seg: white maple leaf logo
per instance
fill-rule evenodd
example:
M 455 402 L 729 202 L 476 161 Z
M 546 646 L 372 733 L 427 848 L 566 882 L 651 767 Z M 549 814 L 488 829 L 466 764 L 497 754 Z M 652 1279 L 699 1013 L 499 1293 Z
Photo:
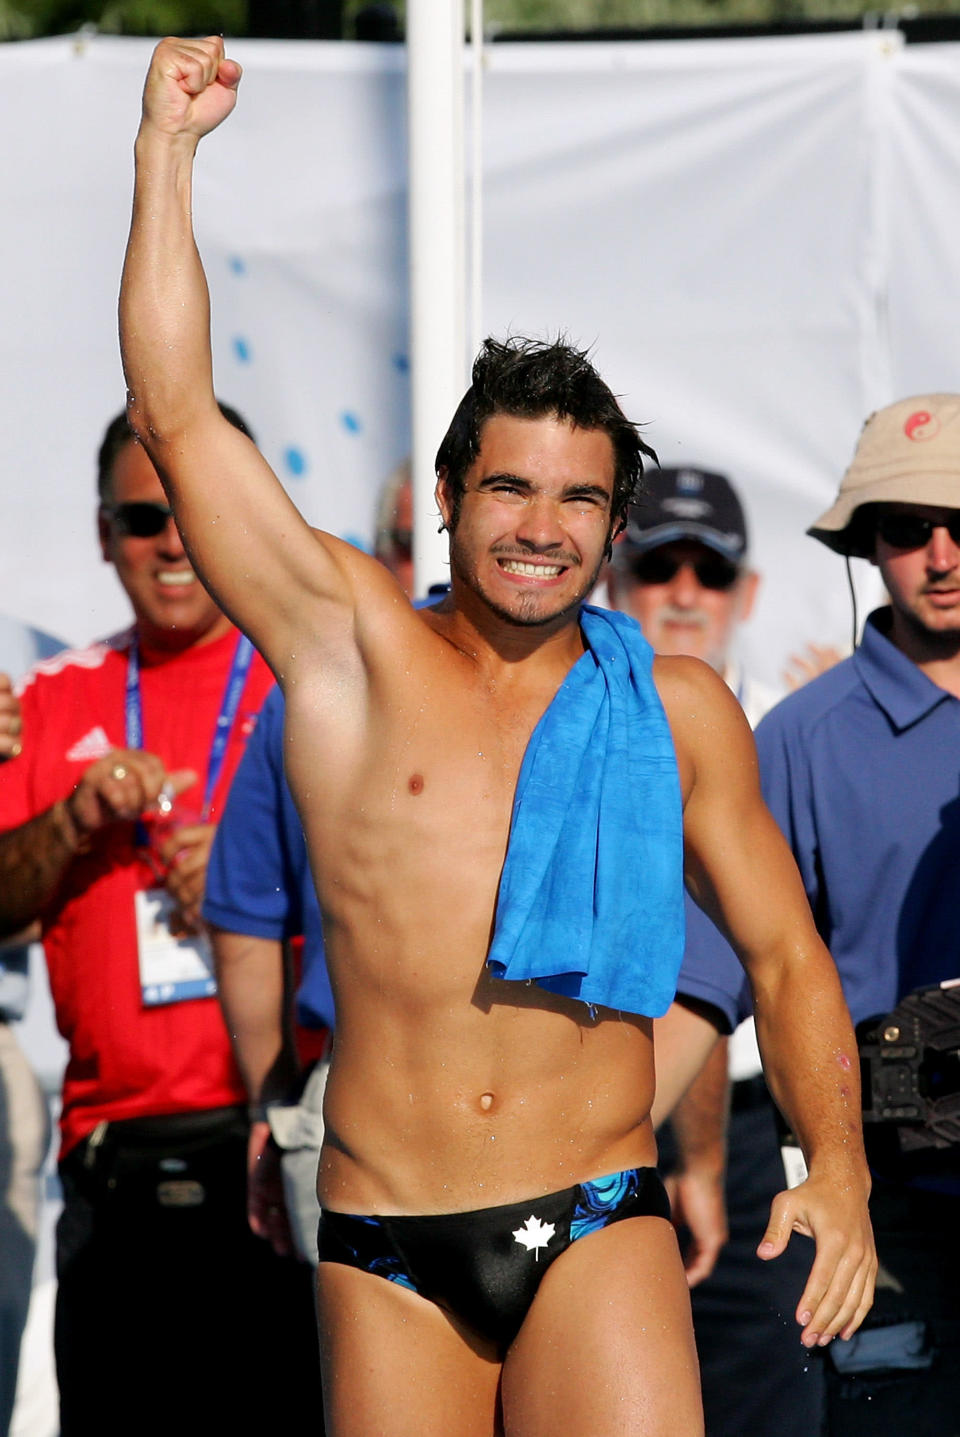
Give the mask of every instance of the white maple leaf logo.
M 533 1213 L 519 1229 L 512 1231 L 515 1241 L 525 1246 L 528 1251 L 533 1251 L 535 1260 L 539 1260 L 539 1249 L 546 1246 L 555 1233 L 555 1225 L 548 1223 L 543 1223 Z

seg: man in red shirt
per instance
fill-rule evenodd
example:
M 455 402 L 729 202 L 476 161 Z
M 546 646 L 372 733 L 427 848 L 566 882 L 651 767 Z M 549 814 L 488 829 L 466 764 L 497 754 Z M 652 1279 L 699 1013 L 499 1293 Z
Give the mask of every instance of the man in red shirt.
M 246 1097 L 220 1013 L 199 905 L 216 818 L 272 677 L 261 659 L 207 594 L 190 565 L 152 464 L 120 414 L 107 429 L 99 457 L 99 535 L 104 560 L 113 564 L 134 610 L 135 624 L 117 637 L 38 663 L 21 686 L 22 721 L 32 740 L 0 775 L 0 934 L 40 921 L 59 1028 L 71 1046 L 63 1090 L 61 1168 L 65 1203 L 57 1234 L 58 1292 L 56 1343 L 63 1434 L 200 1430 L 213 1422 L 227 1430 L 316 1410 L 318 1382 L 309 1275 L 250 1235 L 245 1220 Z M 225 1372 L 265 1362 L 278 1382 L 268 1392 L 224 1380 Z

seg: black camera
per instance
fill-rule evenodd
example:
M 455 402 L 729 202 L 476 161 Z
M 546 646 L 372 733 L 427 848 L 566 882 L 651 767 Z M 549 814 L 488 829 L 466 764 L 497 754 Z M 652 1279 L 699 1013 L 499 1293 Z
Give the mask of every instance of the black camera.
M 856 1027 L 861 1069 L 864 1132 L 869 1161 L 878 1173 L 894 1177 L 960 1175 L 960 977 L 907 994 L 888 1015 L 863 1021 Z

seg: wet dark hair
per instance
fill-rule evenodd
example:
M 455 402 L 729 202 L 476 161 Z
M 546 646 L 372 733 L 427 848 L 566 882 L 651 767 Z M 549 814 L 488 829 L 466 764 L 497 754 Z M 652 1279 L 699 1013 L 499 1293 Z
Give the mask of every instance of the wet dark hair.
M 114 497 L 112 485 L 114 465 L 119 454 L 127 444 L 140 442 L 129 422 L 126 409 L 114 417 L 107 426 L 98 451 L 97 462 L 97 485 L 99 500 L 102 505 L 109 504 Z M 230 424 L 255 441 L 252 431 L 238 411 L 228 404 L 218 401 L 218 407 Z
M 463 495 L 466 472 L 479 453 L 483 423 L 495 413 L 527 418 L 554 415 L 584 429 L 602 429 L 612 441 L 615 463 L 611 519 L 615 527 L 625 521 L 627 508 L 642 492 L 643 456 L 658 463 L 655 451 L 641 439 L 636 426 L 626 418 L 617 399 L 590 362 L 586 352 L 567 343 L 561 336 L 549 343 L 516 336 L 502 342 L 487 337 L 473 366 L 471 385 L 460 402 L 436 456 L 435 471 L 445 470 L 453 507 L 451 527 L 455 527 Z

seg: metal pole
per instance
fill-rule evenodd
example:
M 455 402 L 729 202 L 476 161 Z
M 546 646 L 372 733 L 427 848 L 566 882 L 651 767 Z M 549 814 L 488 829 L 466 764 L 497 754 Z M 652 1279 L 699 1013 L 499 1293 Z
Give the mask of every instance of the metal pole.
M 415 585 L 418 595 L 448 576 L 446 538 L 437 534 L 433 463 L 436 450 L 467 384 L 463 110 L 464 23 L 463 0 L 408 0 L 406 15 L 408 78 L 410 295 L 412 435 Z
M 482 295 L 483 175 L 482 171 L 483 149 L 483 69 L 484 63 L 483 0 L 471 0 L 470 23 L 471 55 L 471 190 L 470 231 L 470 355 L 477 355 L 483 338 Z

